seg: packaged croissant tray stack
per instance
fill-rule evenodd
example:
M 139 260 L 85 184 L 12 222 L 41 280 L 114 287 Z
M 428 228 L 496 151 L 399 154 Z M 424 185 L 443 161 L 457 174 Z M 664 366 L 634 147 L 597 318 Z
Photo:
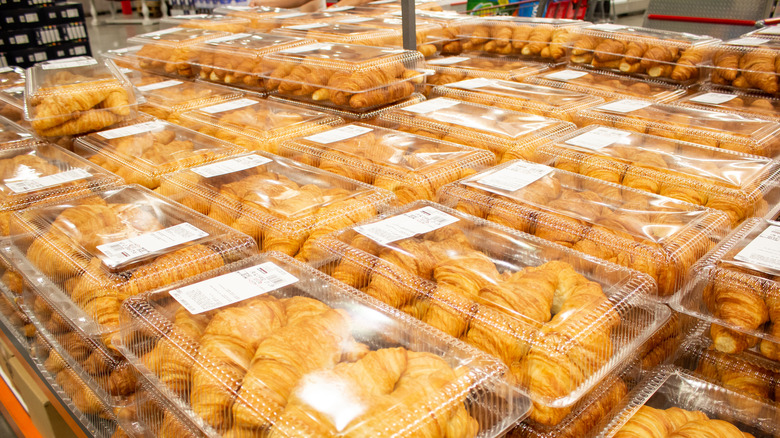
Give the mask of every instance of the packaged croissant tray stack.
M 752 438 L 772 438 L 778 431 L 778 407 L 740 394 L 722 386 L 703 379 L 688 371 L 672 366 L 664 366 L 656 369 L 642 380 L 623 400 L 612 414 L 610 419 L 605 419 L 594 436 L 600 438 L 643 436 L 649 430 L 660 431 L 661 435 L 652 436 L 686 437 Z
M 385 210 L 394 199 L 391 192 L 280 157 L 249 154 L 173 174 L 163 180 L 157 192 L 252 237 L 263 252 L 276 250 L 307 262 L 316 254 L 315 240 L 331 232 L 345 228 L 372 217 Z
M 398 109 L 379 116 L 375 123 L 381 126 L 446 141 L 450 141 L 493 152 L 500 163 L 505 152 L 512 149 L 532 151 L 540 144 L 548 141 L 552 138 L 573 131 L 576 127 L 571 123 L 536 115 L 491 107 L 478 104 L 440 97 L 414 105 Z
M 328 21 L 297 25 L 286 25 L 272 31 L 271 34 L 307 39 L 325 43 L 352 44 L 379 47 L 397 46 L 399 39 L 400 30 L 377 27 L 370 27 L 361 25 Z
M 119 176 L 128 184 L 138 184 L 150 189 L 157 189 L 163 176 L 180 170 L 201 165 L 245 152 L 243 148 L 194 131 L 159 120 L 104 131 L 80 137 L 76 142 L 74 149 L 75 153 Z
M 0 149 L 28 145 L 38 143 L 33 134 L 19 125 L 6 118 L 0 118 Z M 0 95 L 5 94 L 3 91 L 0 91 Z
M 24 84 L 21 85 L 0 89 L 0 116 L 9 121 L 13 122 L 26 129 L 30 129 L 30 125 L 24 118 Z
M 603 103 L 605 99 L 569 90 L 497 79 L 479 78 L 474 78 L 451 83 L 433 89 L 428 97 L 446 97 L 464 101 L 472 102 L 488 106 L 551 117 L 569 122 L 574 122 L 576 111 L 583 108 Z
M 434 72 L 427 78 L 426 85 L 443 85 L 467 79 L 478 78 L 501 79 L 511 81 L 520 81 L 529 76 L 539 74 L 550 69 L 549 65 L 530 61 L 524 61 L 517 58 L 500 56 L 489 56 L 469 54 L 463 54 L 458 56 L 442 56 L 426 60 L 426 67 Z
M 192 14 L 188 15 L 167 16 L 159 21 L 162 28 L 178 27 L 204 29 L 216 31 L 222 31 L 236 34 L 245 32 L 249 30 L 251 26 L 251 20 L 243 17 L 214 14 Z
M 728 215 L 732 228 L 748 217 L 764 215 L 769 207 L 780 201 L 780 164 L 768 158 L 719 149 L 667 138 L 596 125 L 592 125 L 538 147 L 532 156 L 522 153 L 507 152 L 504 159 L 521 158 L 639 190 L 722 211 Z
M 624 99 L 580 110 L 577 115 L 579 127 L 596 124 L 700 144 L 713 147 L 772 158 L 780 157 L 780 123 L 764 119 L 732 113 L 661 104 L 635 99 Z
M 37 134 L 43 137 L 57 137 L 97 131 L 124 120 L 131 119 L 137 115 L 135 95 L 131 84 L 110 60 L 100 60 L 90 57 L 77 57 L 39 63 L 28 69 L 24 100 L 24 119 L 29 121 Z
M 440 24 L 434 22 L 430 22 L 419 16 L 415 23 L 416 50 L 423 54 L 424 57 L 428 58 L 441 53 L 444 46 L 458 40 L 450 33 L 444 30 Z M 390 16 L 371 17 L 350 15 L 345 17 L 334 20 L 333 23 L 355 25 L 368 28 L 383 29 L 388 29 L 393 31 L 395 35 L 393 39 L 382 45 L 388 47 L 403 48 L 402 31 L 402 21 L 400 17 Z
M 265 55 L 266 69 L 263 74 L 268 90 L 279 96 L 353 112 L 366 112 L 407 98 L 416 92 L 421 92 L 425 81 L 423 71 L 423 57 L 419 52 L 349 44 L 316 43 Z
M 565 43 L 570 56 L 569 60 L 571 64 L 611 71 L 618 73 L 669 81 L 680 84 L 692 84 L 704 77 L 703 66 L 709 61 L 715 47 L 721 41 L 711 37 L 671 31 L 611 24 L 597 24 L 575 28 L 570 38 Z
M 414 93 L 407 98 L 395 103 L 389 104 L 367 112 L 363 112 L 347 111 L 325 106 L 320 106 L 316 104 L 302 102 L 278 96 L 269 96 L 268 100 L 298 107 L 304 109 L 329 114 L 340 118 L 347 122 L 356 122 L 371 123 L 381 115 L 390 111 L 423 102 L 427 98 L 421 93 Z
M 486 151 L 393 130 L 361 124 L 350 124 L 310 136 L 288 141 L 280 147 L 279 154 L 306 164 L 391 191 L 397 196 L 393 204 L 400 205 L 419 199 L 434 200 L 437 190 L 444 185 L 474 173 L 495 163 L 494 155 Z
M 25 84 L 25 79 L 26 77 L 25 70 L 19 67 L 15 66 L 9 66 L 5 67 L 0 67 L 0 89 L 4 89 L 10 87 L 20 86 Z
M 671 199 L 622 187 L 562 170 L 523 161 L 514 161 L 487 170 L 440 189 L 438 200 L 443 204 L 488 220 L 617 264 L 645 273 L 656 281 L 658 298 L 666 300 L 683 285 L 694 262 L 704 255 L 728 231 L 729 221 L 724 213 Z
M 27 310 L 22 308 L 23 302 L 23 293 L 28 286 L 20 275 L 13 267 L 12 256 L 9 247 L 4 248 L 0 248 L 0 320 L 6 328 L 25 349 L 29 349 L 30 341 L 35 335 L 36 331 L 28 315 Z
M 563 67 L 543 73 L 525 78 L 524 82 L 533 84 L 565 89 L 603 98 L 607 101 L 619 100 L 633 97 L 660 103 L 667 103 L 689 94 L 688 87 L 662 82 L 657 80 L 637 78 L 604 71 L 591 70 L 580 67 Z
M 123 54 L 125 58 L 135 58 L 140 69 L 150 72 L 175 77 L 191 78 L 195 76 L 194 70 L 191 64 L 197 52 L 196 47 L 201 43 L 214 39 L 230 35 L 226 32 L 204 29 L 176 27 L 139 35 L 128 39 L 129 44 L 141 46 L 136 52 L 135 48 Z
M 277 153 L 279 144 L 288 139 L 313 134 L 344 123 L 341 118 L 318 111 L 304 109 L 299 107 L 254 97 L 245 97 L 239 99 L 205 107 L 183 113 L 180 118 L 182 126 L 245 148 L 252 151 L 261 150 L 273 153 Z
M 777 75 L 776 57 L 780 48 L 780 40 L 774 40 L 752 37 L 744 37 L 738 39 L 727 41 L 717 46 L 712 57 L 712 63 L 709 81 L 713 85 L 730 89 L 743 89 L 778 96 L 780 92 Z
M 251 238 L 138 186 L 132 185 L 99 191 L 92 194 L 24 210 L 13 217 L 11 226 L 12 244 L 18 254 L 17 267 L 26 280 L 44 292 L 38 294 L 53 308 L 72 321 L 79 321 L 79 328 L 87 335 L 100 339 L 110 350 L 114 349 L 112 336 L 118 328 L 118 316 L 120 303 L 128 297 L 209 271 L 256 252 L 256 245 Z
M 777 255 L 777 241 L 780 231 L 779 223 L 757 218 L 747 220 L 694 266 L 692 279 L 672 304 L 676 310 L 692 315 L 711 324 L 709 334 L 715 350 L 727 353 L 738 353 L 748 350 L 752 350 L 769 359 L 780 362 L 780 284 L 777 277 L 780 272 Z
M 215 277 L 178 288 L 168 287 L 127 301 L 121 315 L 121 349 L 161 399 L 168 401 L 160 414 L 142 418 L 150 430 L 158 434 L 186 421 L 196 427 L 191 436 L 266 436 L 275 437 L 382 436 L 430 436 L 497 437 L 510 425 L 526 416 L 530 408 L 529 398 L 505 384 L 503 378 L 507 370 L 498 361 L 369 298 L 282 254 L 271 252 L 225 267 Z
M 673 102 L 673 104 L 688 107 L 693 107 L 726 112 L 735 112 L 751 117 L 757 117 L 769 119 L 775 121 L 780 121 L 780 98 L 769 96 L 759 93 L 740 91 L 728 91 L 716 89 L 706 89 Z
M 438 25 L 441 29 L 440 33 L 444 37 L 445 41 L 441 47 L 440 54 L 444 56 L 452 56 L 461 54 L 463 50 L 462 46 L 463 38 L 459 35 L 462 35 L 461 26 L 474 18 L 463 14 L 418 10 L 416 11 L 416 19 Z M 401 18 L 401 11 L 394 11 L 389 14 L 381 16 L 381 18 L 390 17 L 397 19 Z M 345 11 L 346 14 L 352 11 Z
M 510 369 L 509 382 L 529 393 L 534 403 L 531 419 L 546 425 L 557 425 L 585 393 L 594 387 L 661 325 L 663 319 L 658 306 L 646 298 L 656 291 L 652 279 L 642 274 L 427 201 L 417 201 L 372 220 L 325 237 L 316 244 L 322 248 L 323 258 L 309 262 L 336 278 L 449 334 L 500 358 Z

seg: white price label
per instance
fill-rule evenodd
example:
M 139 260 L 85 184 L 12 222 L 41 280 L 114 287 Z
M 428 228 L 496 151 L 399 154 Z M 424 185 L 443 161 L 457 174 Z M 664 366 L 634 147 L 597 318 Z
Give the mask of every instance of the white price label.
M 771 26 L 760 29 L 757 33 L 759 34 L 766 35 L 780 35 L 780 26 Z
M 471 59 L 467 57 L 458 57 L 452 56 L 454 57 L 448 57 L 437 59 L 426 61 L 430 65 L 451 65 L 459 63 Z
M 749 37 L 742 38 L 731 40 L 726 42 L 726 44 L 731 45 L 752 46 L 756 46 L 764 44 L 770 41 L 768 40 L 759 38 Z
M 474 78 L 450 84 L 448 86 L 462 89 L 471 90 L 489 86 L 495 85 L 495 81 L 490 79 L 482 78 Z
M 546 75 L 544 78 L 557 81 L 567 81 L 585 76 L 589 73 L 582 71 L 570 70 L 566 69 L 568 70 L 564 70 Z
M 109 51 L 109 53 L 122 54 L 132 51 L 136 51 L 140 50 L 143 46 L 139 45 L 135 45 L 137 46 L 132 46 L 124 48 Z
M 48 70 L 59 69 L 80 67 L 85 66 L 97 65 L 98 61 L 93 58 L 89 58 L 83 59 L 84 58 L 76 60 L 63 62 L 64 61 L 58 61 L 42 64 L 42 70 Z
M 328 144 L 344 140 L 368 133 L 374 130 L 370 128 L 352 125 L 349 125 L 312 135 L 303 139 L 323 144 Z
M 735 260 L 745 262 L 776 271 L 780 271 L 780 226 L 773 225 L 768 227 L 757 236 L 734 257 Z
M 98 132 L 97 135 L 107 139 L 114 139 L 149 132 L 155 130 L 165 128 L 165 122 L 158 120 L 139 124 Z
M 240 99 L 202 108 L 201 107 L 201 111 L 210 114 L 214 114 L 226 111 L 242 108 L 260 103 L 257 101 L 252 99 L 244 98 Z
M 652 105 L 652 102 L 628 99 L 615 101 L 595 108 L 607 111 L 621 113 L 628 113 L 642 109 Z
M 475 181 L 487 186 L 505 191 L 514 192 L 538 180 L 552 172 L 553 168 L 539 164 L 519 161 L 479 179 Z
M 289 53 L 293 54 L 309 52 L 319 50 L 327 50 L 333 45 L 325 43 L 312 43 L 314 44 L 309 44 L 297 47 L 287 49 L 279 51 L 278 53 Z
M 214 177 L 245 170 L 248 169 L 272 162 L 272 160 L 258 155 L 248 155 L 219 162 L 192 168 L 192 171 L 206 178 Z
M 354 24 L 366 22 L 371 21 L 374 19 L 370 17 L 355 17 L 353 18 L 349 18 L 343 19 L 338 21 L 338 23 L 345 24 Z
M 11 72 L 13 69 L 10 67 L 0 67 L 0 74 L 5 73 Z
M 270 17 L 272 19 L 283 19 L 300 17 L 306 15 L 305 13 L 299 12 L 294 12 L 292 13 L 282 14 Z
M 25 88 L 24 86 L 18 86 L 14 87 L 10 87 L 2 90 L 3 93 L 12 94 L 23 93 Z
M 127 68 L 120 68 L 119 71 L 124 74 L 130 74 L 134 72 L 134 70 Z
M 588 26 L 587 25 L 586 29 L 594 30 L 611 32 L 625 29 L 628 27 L 624 25 L 619 25 L 608 23 L 603 24 L 599 24 Z
M 400 215 L 395 216 L 373 223 L 355 227 L 354 230 L 360 233 L 382 245 L 432 231 L 456 222 L 460 219 L 429 206 Z
M 91 176 L 90 172 L 83 169 L 74 169 L 30 180 L 22 181 L 5 182 L 5 185 L 15 193 L 24 193 L 42 189 L 69 182 L 83 179 Z
M 719 93 L 711 92 L 690 98 L 690 102 L 700 103 L 712 105 L 717 105 L 725 103 L 734 99 L 738 96 L 734 94 Z
M 369 2 L 368 4 L 380 5 L 383 4 L 395 3 L 398 0 L 376 0 L 378 1 Z
M 327 26 L 327 24 L 323 23 L 310 23 L 308 24 L 303 24 L 299 25 L 287 26 L 283 27 L 284 29 L 299 30 L 308 30 L 312 29 L 323 28 Z
M 208 233 L 188 223 L 183 223 L 161 230 L 135 237 L 97 246 L 96 248 L 108 258 L 104 262 L 109 266 L 116 266 L 136 258 L 192 241 L 208 236 Z
M 152 38 L 164 35 L 173 33 L 184 30 L 183 28 L 178 27 L 174 27 L 172 28 L 166 29 L 148 33 L 139 35 L 138 38 Z
M 346 6 L 342 7 L 336 7 L 328 8 L 327 11 L 330 12 L 340 12 L 354 9 L 354 6 Z
M 150 91 L 167 88 L 182 84 L 182 81 L 174 80 L 167 80 L 169 81 L 164 81 L 146 85 L 137 87 L 138 90 L 144 92 Z
M 246 33 L 237 33 L 234 34 L 209 40 L 207 43 L 214 45 L 220 43 L 232 41 L 239 39 L 246 38 L 252 36 L 252 34 Z
M 592 149 L 600 149 L 611 145 L 620 140 L 631 135 L 631 132 L 604 127 L 598 127 L 590 131 L 565 141 L 566 144 Z
M 419 114 L 425 114 L 455 106 L 462 102 L 447 98 L 436 98 L 431 100 L 425 101 L 417 104 L 402 108 L 403 111 L 407 111 Z

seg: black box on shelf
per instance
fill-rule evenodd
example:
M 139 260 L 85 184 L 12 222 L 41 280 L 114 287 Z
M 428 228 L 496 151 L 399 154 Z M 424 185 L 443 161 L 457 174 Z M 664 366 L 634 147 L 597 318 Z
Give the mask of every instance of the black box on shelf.
M 27 29 L 41 26 L 67 23 L 84 20 L 83 6 L 79 3 L 69 2 L 71 3 L 56 4 L 51 6 L 5 10 L 0 21 L 0 29 L 6 30 L 23 28 Z
M 54 0 L 0 0 L 0 7 L 7 9 L 26 8 L 33 7 L 50 6 L 54 4 Z

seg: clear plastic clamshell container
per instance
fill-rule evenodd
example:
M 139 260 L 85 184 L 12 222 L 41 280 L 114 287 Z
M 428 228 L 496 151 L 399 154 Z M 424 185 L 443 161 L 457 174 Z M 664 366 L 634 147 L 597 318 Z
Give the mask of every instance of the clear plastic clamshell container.
M 767 158 L 714 148 L 657 136 L 593 125 L 538 147 L 532 156 L 528 156 L 523 149 L 519 155 L 510 150 L 504 158 L 522 158 L 621 185 L 725 212 L 728 216 L 732 227 L 749 217 L 763 215 L 769 206 L 778 201 L 778 184 L 780 180 L 780 164 Z
M 266 32 L 271 30 L 276 27 L 268 27 L 264 24 L 268 18 L 279 18 L 279 23 L 285 19 L 294 19 L 308 14 L 295 10 L 279 8 L 273 8 L 261 6 L 256 7 L 244 6 L 223 6 L 214 8 L 213 13 L 230 17 L 236 17 L 250 20 L 249 28 L 254 31 Z
M 606 72 L 576 68 L 568 68 L 564 67 L 526 78 L 524 82 L 558 88 L 562 88 L 603 98 L 607 101 L 611 101 L 634 97 L 661 103 L 673 101 L 688 94 L 688 90 L 681 86 L 654 80 L 643 79 Z
M 10 66 L 6 67 L 0 67 L 0 89 L 4 89 L 10 87 L 23 86 L 25 83 L 26 74 L 24 69 L 16 66 Z
M 715 50 L 711 61 L 712 65 L 709 82 L 715 86 L 736 89 L 743 89 L 760 92 L 772 95 L 780 96 L 780 86 L 777 75 L 780 71 L 776 65 L 775 60 L 780 48 L 780 40 L 751 37 L 744 37 L 738 39 L 727 41 L 718 46 Z
M 25 100 L 25 119 L 31 122 L 32 128 L 40 135 L 46 137 L 54 137 L 78 134 L 96 131 L 136 116 L 136 98 L 131 84 L 110 60 L 100 60 L 90 57 L 77 57 L 39 63 L 29 69 L 24 96 Z
M 175 289 L 167 288 L 127 300 L 121 316 L 122 350 L 149 383 L 149 390 L 158 402 L 141 414 L 152 431 L 183 430 L 176 436 L 252 436 L 287 437 L 448 436 L 489 438 L 499 436 L 508 426 L 526 416 L 531 406 L 528 398 L 504 383 L 505 367 L 493 359 L 361 294 L 282 254 L 272 252 L 237 263 L 218 272 L 222 275 Z
M 374 110 L 366 112 L 361 112 L 347 111 L 325 106 L 293 100 L 277 96 L 269 96 L 268 100 L 295 106 L 309 110 L 326 113 L 340 118 L 348 122 L 358 122 L 371 123 L 382 114 L 401 108 L 423 102 L 427 99 L 422 93 L 414 93 L 407 98 L 398 102 L 382 106 Z
M 416 49 L 428 58 L 441 53 L 443 46 L 454 41 L 454 37 L 450 33 L 445 31 L 441 25 L 433 22 L 429 22 L 422 17 L 418 17 L 415 24 Z M 394 47 L 403 48 L 402 29 L 402 21 L 400 17 L 392 16 L 385 16 L 373 17 L 349 15 L 343 18 L 333 20 L 333 23 L 355 25 L 368 28 L 381 29 L 388 29 L 394 31 L 394 38 L 381 45 Z M 379 45 L 381 44 L 368 44 L 371 45 Z
M 487 150 L 494 153 L 500 162 L 505 152 L 512 149 L 526 149 L 530 151 L 551 138 L 573 131 L 576 127 L 571 123 L 536 115 L 491 107 L 442 97 L 392 111 L 382 115 L 376 120 L 377 125 L 437 139 L 449 141 Z
M 398 32 L 392 29 L 377 27 L 372 28 L 365 26 L 347 23 L 341 23 L 329 21 L 295 25 L 286 25 L 271 32 L 275 34 L 312 40 L 324 43 L 355 44 L 378 47 L 397 45 Z
M 623 99 L 578 111 L 578 126 L 602 125 L 684 141 L 729 150 L 772 158 L 780 157 L 780 123 L 769 120 L 732 113 L 654 103 L 649 101 L 630 99 Z
M 776 361 L 780 360 L 780 283 L 777 278 L 780 273 L 777 242 L 780 237 L 780 223 L 752 217 L 746 221 L 694 266 L 692 279 L 677 299 L 672 304 L 677 310 L 711 323 L 709 334 L 713 341 L 713 348 L 724 353 L 738 353 L 750 349 L 755 350 L 765 357 Z
M 34 136 L 29 132 L 20 126 L 7 119 L 0 118 L 0 150 L 10 147 L 14 147 L 32 144 L 37 142 Z M 0 94 L 4 94 L 1 90 Z
M 416 15 L 417 19 L 440 26 L 441 30 L 439 31 L 444 40 L 441 46 L 440 55 L 458 55 L 463 52 L 463 48 L 462 44 L 463 40 L 461 27 L 474 18 L 462 14 L 443 12 L 427 11 L 416 9 Z M 392 17 L 398 19 L 402 15 L 401 11 L 394 11 L 384 17 Z M 348 13 L 351 11 L 344 11 Z
M 501 79 L 511 81 L 520 81 L 529 76 L 539 74 L 548 70 L 550 65 L 507 57 L 494 57 L 464 54 L 459 56 L 444 56 L 426 60 L 426 67 L 434 72 L 426 78 L 428 85 L 443 85 L 467 79 L 478 78 Z
M 725 92 L 722 90 L 704 90 L 678 100 L 672 103 L 675 105 L 727 112 L 735 112 L 751 117 L 756 117 L 765 118 L 776 121 L 780 121 L 780 98 L 768 96 L 763 94 L 740 91 Z
M 436 192 L 444 185 L 474 173 L 495 163 L 494 155 L 486 151 L 393 130 L 360 124 L 350 124 L 310 136 L 288 141 L 280 147 L 279 154 L 303 163 L 391 191 L 396 195 L 395 205 L 402 205 L 420 199 L 434 200 Z
M 0 116 L 23 127 L 28 128 L 30 127 L 29 123 L 24 118 L 24 85 L 20 85 L 11 87 L 0 89 Z
M 248 13 L 244 12 L 244 16 L 252 21 L 252 29 L 256 32 L 269 33 L 274 30 L 285 26 L 306 25 L 312 25 L 320 23 L 328 23 L 335 19 L 342 17 L 344 14 L 337 13 L 333 13 L 326 11 L 305 13 L 293 10 L 280 10 L 276 12 L 268 11 L 259 13 L 251 12 Z
M 251 22 L 248 18 L 234 16 L 210 14 L 190 14 L 188 15 L 179 15 L 166 17 L 160 20 L 161 27 L 166 28 L 171 27 L 192 28 L 203 29 L 233 33 L 241 33 L 246 31 L 250 28 Z
M 601 98 L 569 90 L 496 79 L 476 78 L 451 83 L 447 85 L 435 87 L 429 97 L 446 97 L 480 104 L 550 117 L 570 122 L 575 120 L 576 111 L 583 108 L 605 102 Z
M 119 307 L 126 298 L 209 271 L 256 252 L 256 245 L 251 238 L 138 186 L 120 187 L 25 210 L 13 216 L 11 226 L 12 244 L 20 256 L 16 266 L 24 277 L 45 292 L 40 294 L 48 304 L 70 320 L 79 321 L 79 329 L 89 336 L 97 337 L 110 349 L 114 349 L 112 336 L 118 328 Z
M 158 120 L 123 127 L 83 136 L 76 140 L 74 152 L 121 177 L 129 184 L 138 184 L 150 189 L 155 189 L 159 186 L 161 178 L 165 175 L 184 169 L 202 165 L 244 152 L 244 148 L 162 121 Z
M 13 267 L 12 254 L 9 247 L 0 248 L 0 322 L 26 350 L 30 345 L 30 340 L 35 336 L 36 330 L 29 318 L 27 311 L 21 307 L 24 303 L 23 294 L 29 286 L 22 277 Z
M 547 426 L 559 423 L 577 401 L 630 355 L 662 322 L 657 305 L 645 298 L 656 290 L 652 280 L 645 275 L 548 242 L 427 201 L 417 201 L 357 226 L 325 237 L 317 243 L 323 250 L 323 258 L 310 263 L 336 278 L 449 334 L 500 358 L 510 369 L 508 380 L 529 393 L 535 404 L 530 418 Z
M 643 272 L 656 280 L 659 298 L 666 299 L 682 287 L 688 277 L 688 270 L 700 258 L 727 232 L 729 223 L 726 215 L 720 212 L 695 206 L 675 200 L 622 187 L 562 170 L 523 161 L 514 161 L 482 172 L 442 188 L 438 200 L 445 205 L 536 236 L 605 260 Z
M 261 150 L 273 153 L 277 153 L 279 144 L 288 139 L 313 134 L 343 123 L 343 119 L 321 112 L 303 109 L 299 107 L 252 97 L 247 97 L 190 111 L 181 115 L 181 125 L 186 127 L 240 146 L 248 150 Z
M 196 47 L 200 44 L 215 38 L 229 36 L 227 32 L 204 29 L 176 27 L 144 34 L 128 39 L 128 43 L 141 46 L 137 51 L 134 49 L 125 53 L 125 58 L 136 57 L 140 69 L 151 72 L 170 76 L 190 78 L 195 75 L 191 64 L 197 51 Z
M 373 217 L 386 208 L 393 199 L 391 192 L 280 157 L 270 157 L 251 154 L 187 170 L 170 176 L 163 180 L 158 192 L 254 238 L 262 251 L 278 251 L 305 261 L 310 259 L 317 252 L 313 242 L 324 235 Z
M 570 54 L 569 60 L 572 64 L 612 71 L 618 73 L 669 81 L 681 84 L 690 84 L 699 81 L 704 75 L 704 65 L 709 61 L 715 47 L 721 41 L 709 36 L 613 24 L 597 24 L 575 28 L 566 44 Z
M 648 430 L 672 430 L 667 436 L 738 438 L 770 438 L 776 436 L 778 429 L 778 409 L 776 405 L 771 405 L 737 393 L 720 385 L 702 379 L 691 372 L 672 366 L 663 366 L 654 370 L 627 395 L 609 418 L 605 419 L 594 436 L 600 438 L 631 436 L 640 436 Z

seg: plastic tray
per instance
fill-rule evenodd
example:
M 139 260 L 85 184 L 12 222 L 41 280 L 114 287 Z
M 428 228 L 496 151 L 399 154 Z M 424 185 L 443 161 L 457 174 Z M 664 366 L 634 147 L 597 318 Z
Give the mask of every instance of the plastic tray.
M 736 112 L 751 117 L 755 117 L 766 118 L 775 121 L 780 121 L 780 98 L 768 96 L 757 93 L 751 93 L 742 91 L 724 92 L 721 90 L 705 90 L 675 101 L 673 104 L 688 107 L 692 107 L 727 112 Z
M 570 410 L 573 404 L 590 390 L 645 340 L 662 323 L 656 306 L 645 299 L 647 294 L 654 293 L 655 285 L 647 276 L 550 243 L 426 201 L 417 201 L 383 215 L 379 218 L 328 236 L 319 241 L 325 257 L 310 262 L 336 278 L 429 324 L 500 358 L 511 370 L 508 380 L 529 393 L 534 403 L 532 420 L 549 425 L 557 424 Z M 560 278 L 566 278 L 568 299 L 554 293 L 557 287 L 563 288 Z
M 281 103 L 250 97 L 235 100 L 190 111 L 181 115 L 181 125 L 240 146 L 248 150 L 261 150 L 273 153 L 277 152 L 279 144 L 288 139 L 315 133 L 343 123 L 340 118 L 320 112 Z
M 136 116 L 136 98 L 131 85 L 125 77 L 110 60 L 99 61 L 91 57 L 77 57 L 39 63 L 29 69 L 25 92 L 25 119 L 31 122 L 32 128 L 40 135 L 46 137 L 55 137 L 96 131 Z
M 727 216 L 720 212 L 695 206 L 675 200 L 626 188 L 562 170 L 523 161 L 516 161 L 492 168 L 442 188 L 439 194 L 439 202 L 501 224 L 609 261 L 646 273 L 657 282 L 659 298 L 666 300 L 684 284 L 692 265 L 714 246 L 715 242 L 726 234 L 729 224 Z
M 511 424 L 525 416 L 530 408 L 529 400 L 503 383 L 504 367 L 491 358 L 370 299 L 285 256 L 274 252 L 237 263 L 221 276 L 174 290 L 166 289 L 128 300 L 122 314 L 122 350 L 165 399 L 176 417 L 188 419 L 205 435 L 267 432 L 271 437 L 372 436 L 416 436 L 439 433 L 445 427 L 460 436 L 495 437 Z M 241 292 L 241 296 L 215 295 L 216 302 L 198 302 L 197 293 L 216 288 Z M 160 430 L 165 426 L 159 423 L 150 428 Z
M 461 26 L 474 18 L 472 17 L 458 13 L 446 12 L 427 11 L 416 9 L 416 17 L 426 22 L 439 25 L 441 28 L 441 35 L 447 40 L 442 44 L 441 51 L 441 55 L 457 55 L 461 54 L 463 50 L 462 45 L 463 40 Z M 394 11 L 385 16 L 393 17 L 397 19 L 401 17 L 401 11 Z M 344 11 L 348 13 L 352 11 Z
M 728 214 L 732 227 L 749 217 L 763 215 L 769 206 L 778 201 L 777 185 L 780 180 L 780 164 L 767 158 L 738 153 L 655 136 L 599 126 L 590 126 L 537 148 L 535 157 L 528 157 L 523 149 L 519 155 L 509 151 L 504 158 L 525 158 L 562 169 L 640 190 L 723 211 Z
M 162 176 L 184 169 L 198 166 L 244 152 L 243 148 L 222 141 L 163 121 L 154 121 L 110 130 L 81 137 L 76 141 L 75 152 L 96 164 L 120 176 L 129 184 L 138 184 L 150 189 L 158 188 Z
M 764 27 L 742 34 L 740 38 L 753 38 L 770 39 L 775 40 L 780 39 L 780 27 L 773 25 Z
M 532 151 L 540 144 L 547 142 L 550 138 L 570 132 L 575 128 L 573 124 L 550 118 L 445 98 L 436 98 L 414 105 L 398 109 L 381 115 L 375 122 L 379 125 L 416 134 L 488 150 L 494 153 L 500 162 L 505 152 L 511 149 Z
M 391 29 L 377 27 L 373 28 L 347 23 L 343 24 L 332 22 L 316 22 L 302 25 L 286 25 L 271 32 L 271 33 L 285 36 L 302 38 L 317 41 L 323 43 L 354 44 L 378 47 L 397 45 L 398 32 Z
M 247 31 L 251 24 L 251 19 L 227 15 L 205 14 L 192 14 L 186 15 L 169 16 L 160 20 L 161 27 L 175 27 L 205 29 L 216 31 L 221 31 L 233 33 L 241 33 Z
M 578 126 L 585 126 L 594 124 L 612 126 L 618 128 L 730 150 L 773 158 L 780 156 L 780 123 L 733 113 L 726 114 L 722 112 L 654 103 L 647 101 L 625 99 L 578 111 Z
M 0 117 L 0 149 L 4 149 L 10 147 L 15 147 L 33 144 L 37 142 L 31 133 L 15 123 L 9 120 Z
M 438 189 L 444 185 L 474 173 L 495 163 L 494 155 L 486 151 L 383 128 L 359 124 L 350 124 L 310 136 L 288 141 L 280 147 L 279 154 L 303 163 L 391 191 L 396 195 L 395 205 L 402 205 L 420 199 L 433 200 Z
M 8 87 L 0 90 L 0 116 L 25 128 L 30 128 L 29 122 L 24 119 L 24 85 L 20 85 L 18 86 Z
M 313 242 L 319 237 L 375 216 L 395 198 L 387 191 L 283 158 L 251 154 L 173 174 L 162 182 L 158 192 L 253 237 L 263 251 L 276 250 L 305 261 L 310 259 L 316 252 Z
M 420 93 L 413 93 L 411 96 L 399 102 L 386 105 L 372 111 L 364 112 L 358 112 L 346 111 L 320 105 L 292 100 L 277 96 L 269 96 L 268 100 L 307 109 L 308 110 L 321 112 L 336 116 L 348 122 L 358 122 L 371 123 L 382 114 L 392 111 L 396 109 L 420 103 L 426 100 L 425 96 Z
M 523 61 L 516 58 L 504 57 L 493 57 L 464 54 L 459 56 L 438 57 L 426 61 L 426 67 L 434 72 L 427 79 L 427 85 L 443 85 L 471 78 L 484 78 L 520 81 L 529 76 L 539 74 L 550 69 L 549 65 L 530 61 Z
M 121 72 L 127 75 L 131 75 L 136 72 L 143 70 L 139 63 L 139 59 L 136 55 L 139 50 L 144 46 L 142 45 L 137 45 L 121 48 L 108 50 L 99 54 L 105 58 L 111 59 L 114 64 L 119 68 Z
M 233 17 L 245 18 L 250 20 L 250 28 L 255 31 L 267 31 L 272 29 L 267 29 L 261 26 L 261 22 L 268 17 L 280 16 L 283 18 L 291 18 L 304 16 L 305 13 L 294 10 L 279 8 L 273 8 L 260 6 L 256 7 L 244 6 L 222 6 L 213 9 L 213 13 Z
M 780 95 L 780 85 L 777 78 L 774 60 L 780 49 L 780 40 L 774 40 L 751 37 L 727 41 L 716 48 L 712 58 L 712 66 L 709 82 L 717 86 L 739 89 L 749 89 L 773 95 Z
M 178 77 L 192 78 L 195 74 L 191 64 L 197 52 L 195 48 L 201 43 L 217 38 L 226 36 L 230 33 L 205 29 L 187 28 L 171 28 L 163 30 L 144 34 L 128 39 L 128 43 L 142 46 L 137 51 L 133 50 L 125 53 L 125 57 L 137 59 L 139 68 L 155 73 Z
M 25 83 L 26 74 L 24 69 L 14 66 L 0 68 L 0 89 L 4 89 L 10 87 L 23 86 Z
M 28 286 L 18 272 L 13 269 L 10 248 L 0 248 L 0 321 L 14 337 L 25 349 L 29 349 L 30 345 L 30 340 L 35 336 L 36 330 L 29 318 L 26 310 L 21 307 L 23 304 L 23 294 Z
M 327 11 L 306 13 L 294 10 L 280 10 L 276 11 L 268 11 L 259 13 L 253 12 L 241 12 L 241 16 L 248 18 L 252 21 L 252 25 L 253 31 L 267 33 L 284 26 L 303 25 L 321 23 L 327 23 L 343 15 L 339 13 L 332 13 Z M 232 15 L 237 16 L 233 11 Z
M 507 109 L 550 117 L 570 122 L 574 122 L 576 110 L 599 104 L 605 101 L 601 98 L 573 91 L 537 85 L 527 84 L 495 79 L 479 78 L 456 82 L 434 88 L 430 97 L 447 97 L 482 104 L 488 106 Z
M 419 17 L 415 24 L 416 28 L 416 39 L 417 45 L 416 49 L 428 58 L 441 53 L 443 46 L 458 40 L 450 31 L 445 31 L 440 24 L 426 21 L 423 17 Z M 388 29 L 394 31 L 394 38 L 381 46 L 390 46 L 398 48 L 403 48 L 402 30 L 402 21 L 400 17 L 390 16 L 371 17 L 350 15 L 343 18 L 334 20 L 333 23 L 354 25 L 368 28 L 381 29 Z

